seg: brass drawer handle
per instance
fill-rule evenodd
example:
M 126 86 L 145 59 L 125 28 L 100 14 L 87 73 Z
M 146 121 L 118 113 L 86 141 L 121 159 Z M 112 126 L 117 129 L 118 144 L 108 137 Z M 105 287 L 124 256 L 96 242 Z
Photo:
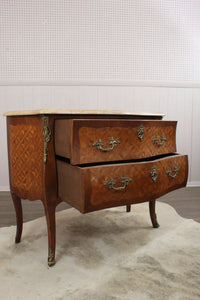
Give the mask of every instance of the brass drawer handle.
M 178 172 L 180 172 L 180 171 L 176 165 L 174 168 L 174 169 L 173 173 L 174 171 L 174 175 L 172 175 L 172 171 L 170 167 L 166 172 L 169 177 L 174 178 L 177 176 Z
M 156 171 L 156 167 L 154 167 L 156 166 L 152 167 L 152 169 L 150 173 L 150 175 L 154 183 L 155 183 L 158 176 L 158 172 Z
M 161 146 L 163 145 L 166 140 L 167 142 L 167 140 L 162 133 L 161 137 L 161 141 L 159 144 L 157 135 L 155 136 L 154 136 L 153 140 L 156 145 Z
M 124 185 L 120 187 L 115 187 L 115 183 L 116 184 L 114 180 L 112 179 L 114 178 L 112 178 L 104 183 L 104 185 L 108 187 L 109 189 L 113 189 L 119 191 L 125 189 L 132 180 L 133 179 L 127 178 L 129 177 L 122 176 L 121 181 L 121 183 Z
M 99 150 L 101 151 L 108 152 L 110 151 L 119 144 L 121 143 L 116 139 L 115 140 L 112 136 L 110 139 L 109 145 L 111 145 L 111 147 L 107 148 L 103 148 L 103 144 L 101 139 L 97 140 L 99 141 L 94 142 L 92 146 L 96 147 L 98 151 Z

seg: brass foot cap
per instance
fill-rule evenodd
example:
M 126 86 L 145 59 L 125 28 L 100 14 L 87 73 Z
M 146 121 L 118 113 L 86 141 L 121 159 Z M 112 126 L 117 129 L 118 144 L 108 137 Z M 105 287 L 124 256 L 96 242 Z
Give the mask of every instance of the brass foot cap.
M 49 260 L 48 258 L 48 266 L 51 267 L 54 265 L 55 265 L 56 262 L 55 259 L 51 260 L 53 259 Z

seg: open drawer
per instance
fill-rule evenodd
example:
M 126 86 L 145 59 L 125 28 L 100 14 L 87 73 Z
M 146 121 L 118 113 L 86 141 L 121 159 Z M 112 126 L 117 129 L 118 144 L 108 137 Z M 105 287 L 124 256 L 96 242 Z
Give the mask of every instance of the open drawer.
M 161 121 L 155 120 L 151 121 L 143 120 L 105 120 L 100 119 L 96 120 L 89 119 L 89 120 L 78 119 L 74 120 L 61 119 L 55 121 L 55 149 L 56 155 L 70 159 L 70 163 L 73 165 L 85 164 L 89 163 L 114 161 L 133 160 L 176 152 L 176 121 Z
M 94 211 L 100 209 L 149 201 L 153 200 L 163 195 L 168 192 L 184 186 L 186 185 L 188 173 L 188 157 L 183 155 L 173 155 L 162 158 L 158 158 L 150 161 L 123 163 L 81 167 L 79 166 L 73 166 L 63 161 L 57 160 L 58 184 L 58 194 L 62 201 L 65 201 L 83 213 Z

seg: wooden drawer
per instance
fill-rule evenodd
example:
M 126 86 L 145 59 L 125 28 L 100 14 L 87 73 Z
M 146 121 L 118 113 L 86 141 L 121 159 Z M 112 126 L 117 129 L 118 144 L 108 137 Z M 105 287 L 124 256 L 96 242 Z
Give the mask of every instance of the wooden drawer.
M 71 159 L 70 160 L 70 164 L 74 165 L 98 162 L 121 161 L 125 160 L 138 159 L 164 154 L 176 152 L 176 126 L 177 122 L 173 121 L 165 121 L 125 120 L 67 120 L 63 119 L 55 121 L 55 149 L 56 155 Z
M 187 156 L 175 155 L 146 162 L 142 162 L 122 164 L 112 164 L 84 167 L 73 166 L 62 161 L 57 160 L 58 182 L 58 189 L 60 198 L 79 210 L 83 213 L 111 207 L 136 203 L 153 200 L 168 192 L 186 185 L 188 173 L 188 160 Z

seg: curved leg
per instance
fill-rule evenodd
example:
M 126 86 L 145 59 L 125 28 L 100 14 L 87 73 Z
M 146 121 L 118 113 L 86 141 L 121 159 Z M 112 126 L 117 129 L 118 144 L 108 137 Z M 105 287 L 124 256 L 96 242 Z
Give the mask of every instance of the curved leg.
M 45 211 L 47 224 L 48 232 L 48 264 L 50 267 L 54 265 L 55 263 L 55 242 L 56 238 L 55 221 L 55 213 L 56 207 L 54 206 L 49 206 L 45 204 L 44 205 Z
M 126 211 L 127 213 L 131 211 L 131 205 L 126 205 Z
M 11 194 L 14 205 L 16 214 L 16 219 L 17 227 L 16 232 L 15 243 L 19 243 L 21 239 L 21 237 L 23 226 L 23 218 L 22 209 L 21 200 L 16 194 L 12 193 Z
M 155 211 L 155 204 L 156 200 L 151 200 L 153 201 L 149 201 L 149 208 L 151 221 L 154 228 L 158 228 L 160 226 L 157 221 L 157 217 Z

